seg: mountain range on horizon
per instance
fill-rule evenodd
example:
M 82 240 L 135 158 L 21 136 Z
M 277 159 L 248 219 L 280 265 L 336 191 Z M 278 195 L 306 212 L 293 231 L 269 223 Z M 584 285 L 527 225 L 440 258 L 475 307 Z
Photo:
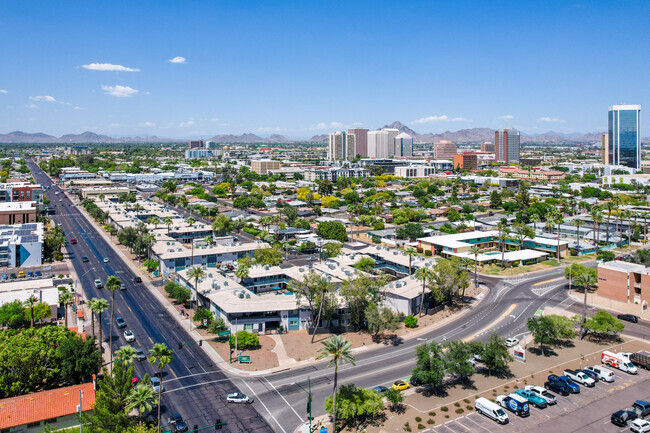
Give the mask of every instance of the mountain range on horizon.
M 110 143 L 182 143 L 190 139 L 181 139 L 163 138 L 155 136 L 119 137 L 112 137 L 88 131 L 78 134 L 66 134 L 58 137 L 40 132 L 30 133 L 19 131 L 15 131 L 5 134 L 0 134 L 0 143 L 9 144 L 87 144 Z M 494 129 L 488 128 L 477 128 L 461 129 L 457 131 L 447 131 L 440 133 L 428 133 L 420 134 L 398 121 L 383 126 L 383 128 L 393 128 L 413 136 L 415 143 L 432 143 L 442 140 L 450 140 L 456 143 L 477 143 L 494 140 Z M 271 144 L 304 142 L 321 143 L 327 142 L 328 134 L 315 135 L 305 140 L 290 139 L 282 135 L 274 134 L 267 137 L 262 137 L 252 133 L 246 133 L 239 135 L 228 134 L 216 135 L 205 140 L 223 144 L 228 143 L 267 143 Z M 526 134 L 522 132 L 521 143 L 580 143 L 599 142 L 602 133 L 576 133 L 566 134 L 549 131 L 541 134 Z M 650 138 L 642 138 L 642 142 L 650 144 Z

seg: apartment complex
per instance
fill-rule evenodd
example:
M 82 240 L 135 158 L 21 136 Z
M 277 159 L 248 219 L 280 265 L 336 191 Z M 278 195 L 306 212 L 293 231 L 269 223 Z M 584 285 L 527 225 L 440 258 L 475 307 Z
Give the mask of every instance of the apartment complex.
M 513 128 L 506 128 L 495 131 L 495 157 L 497 162 L 510 163 L 518 163 L 520 159 L 520 132 Z
M 19 267 L 38 266 L 42 264 L 42 253 L 44 238 L 44 231 L 42 223 L 34 223 L 30 224 L 22 224 L 4 225 L 0 226 L 0 267 Z
M 650 269 L 642 265 L 620 261 L 601 262 L 598 266 L 598 295 L 622 302 L 639 304 L 639 308 L 641 308 L 641 304 L 650 300 Z
M 279 160 L 263 159 L 256 160 L 251 160 L 251 170 L 258 174 L 267 174 L 271 170 L 276 170 L 280 169 L 281 164 Z
M 332 161 L 339 160 L 351 160 L 355 158 L 357 153 L 356 152 L 355 135 L 345 132 L 337 131 L 337 132 L 329 134 L 328 139 L 328 160 Z
M 28 182 L 14 182 L 8 183 L 0 184 L 0 202 L 8 202 L 29 201 L 42 202 L 42 189 L 41 185 L 31 184 Z
M 457 153 L 457 147 L 452 141 L 448 140 L 442 140 L 434 144 L 434 159 L 439 160 L 452 160 L 453 162 L 454 157 Z

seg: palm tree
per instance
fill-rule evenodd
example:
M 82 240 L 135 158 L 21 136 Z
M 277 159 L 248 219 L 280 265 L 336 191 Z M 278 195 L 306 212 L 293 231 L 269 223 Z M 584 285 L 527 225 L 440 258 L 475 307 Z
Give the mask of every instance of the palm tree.
M 142 383 L 138 383 L 132 391 L 128 395 L 125 400 L 127 404 L 126 409 L 128 413 L 134 409 L 138 411 L 139 424 L 141 427 L 143 414 L 147 411 L 151 411 L 154 405 L 158 405 L 158 400 L 152 387 L 148 384 Z
M 540 215 L 536 213 L 533 213 L 529 218 L 530 222 L 534 223 L 533 224 L 533 229 L 536 235 L 536 224 L 540 222 L 541 220 Z
M 120 347 L 115 353 L 116 362 L 118 361 L 125 365 L 129 365 L 132 364 L 134 359 L 137 355 L 137 350 L 130 345 L 126 345 Z
M 417 252 L 415 248 L 411 247 L 405 249 L 405 253 L 409 258 L 409 276 L 412 275 L 412 257 L 417 256 Z
M 161 393 L 163 385 L 162 382 L 162 375 L 164 367 L 172 362 L 173 358 L 173 351 L 167 347 L 164 343 L 156 343 L 153 348 L 149 352 L 149 361 L 152 365 L 157 367 L 159 371 L 160 386 L 158 392 L 158 401 L 160 402 Z M 158 426 L 158 433 L 161 431 L 161 414 L 160 410 L 161 404 L 158 404 L 158 412 L 157 416 Z
M 186 219 L 186 223 L 191 227 L 196 223 L 196 219 L 193 217 L 191 216 Z
M 601 207 L 596 205 L 592 207 L 591 212 L 591 217 L 593 221 L 593 240 L 596 247 L 596 252 L 598 255 L 599 247 L 599 237 L 600 239 L 599 228 L 600 224 L 604 221 L 603 216 L 601 212 Z
M 187 274 L 189 280 L 194 279 L 195 281 L 194 285 L 194 289 L 197 295 L 198 295 L 198 286 L 199 280 L 205 276 L 205 272 L 202 268 L 197 266 L 198 267 L 192 267 Z M 190 327 L 191 329 L 192 320 L 190 317 Z M 190 309 L 191 307 L 192 301 L 190 298 Z
M 650 213 L 646 212 L 645 212 L 641 214 L 641 216 L 644 220 L 644 238 L 643 242 L 644 244 L 647 243 L 647 219 L 650 218 Z
M 426 266 L 422 266 L 416 270 L 415 274 L 415 278 L 420 281 L 422 281 L 422 292 L 419 310 L 420 317 L 422 313 L 425 295 L 426 284 L 430 279 L 432 275 L 432 271 L 428 268 Z
M 621 214 L 620 211 L 620 206 L 622 202 L 621 198 L 617 195 L 612 198 L 613 205 L 614 203 L 614 208 L 617 212 L 616 213 L 616 232 L 619 237 L 619 239 L 622 239 L 622 235 L 619 231 L 619 222 Z
M 35 307 L 40 303 L 40 299 L 33 295 L 32 295 L 26 299 L 24 303 L 25 307 L 30 309 L 30 327 L 33 328 L 34 326 L 34 311 Z
M 505 244 L 507 239 L 509 239 L 510 230 L 503 222 L 499 222 L 497 225 L 498 237 L 502 253 L 501 258 L 501 270 L 503 270 L 505 266 L 504 258 L 505 250 Z
M 169 236 L 170 227 L 173 223 L 173 222 L 172 218 L 168 216 L 163 218 L 163 224 L 165 224 L 168 228 L 168 234 Z
M 205 244 L 209 247 L 213 244 L 213 237 L 211 236 L 206 236 L 204 239 Z
M 235 269 L 235 276 L 241 280 L 239 281 L 242 281 L 247 278 L 248 278 L 249 274 L 249 266 L 243 263 L 238 263 Z
M 557 226 L 557 248 L 558 262 L 561 260 L 560 245 L 561 225 L 564 223 L 564 219 L 562 214 L 558 212 L 553 215 L 554 221 Z
M 111 301 L 111 309 L 110 328 L 111 330 L 109 336 L 109 343 L 110 357 L 111 363 L 113 362 L 113 358 L 112 339 L 113 336 L 112 327 L 114 316 L 114 306 L 115 302 L 114 300 L 115 292 L 121 287 L 121 282 L 116 276 L 112 275 L 107 280 L 105 285 L 106 289 L 110 291 L 112 300 Z
M 571 221 L 571 225 L 575 226 L 576 228 L 577 252 L 579 256 L 580 243 L 579 245 L 580 233 L 580 227 L 584 225 L 585 221 L 576 218 Z
M 332 406 L 332 414 L 334 430 L 336 432 L 336 405 L 338 378 L 338 370 L 341 363 L 348 362 L 355 366 L 355 358 L 351 351 L 351 343 L 345 339 L 343 339 L 338 335 L 334 335 L 321 343 L 324 345 L 320 350 L 316 360 L 328 358 L 330 360 L 326 368 L 329 368 L 333 363 L 335 368 L 333 385 Z
M 586 320 L 587 308 L 587 293 L 592 287 L 596 287 L 597 283 L 597 278 L 595 272 L 583 272 L 576 276 L 573 281 L 575 285 L 583 287 L 584 293 L 584 298 L 582 319 L 581 328 L 581 340 L 583 336 L 584 324 Z
M 605 206 L 606 206 L 608 212 L 607 221 L 607 236 L 606 240 L 607 244 L 609 244 L 610 232 L 610 220 L 612 212 L 616 207 L 614 203 L 612 201 L 608 201 Z
M 469 252 L 473 254 L 474 256 L 475 277 L 475 287 L 479 288 L 478 287 L 478 263 L 477 259 L 479 252 L 480 254 L 480 248 L 476 245 L 472 245 L 474 246 L 470 247 Z M 464 298 L 464 288 L 463 290 L 463 300 Z
M 158 226 L 161 222 L 160 219 L 156 216 L 152 216 L 147 219 L 147 222 L 152 225 L 157 229 L 157 224 Z
M 101 316 L 104 311 L 109 308 L 108 301 L 102 298 L 92 298 L 89 302 L 89 307 L 91 311 L 91 321 L 93 332 L 93 337 L 95 337 L 95 325 L 94 314 L 97 314 L 98 318 L 99 328 L 99 343 L 100 353 L 102 350 L 102 335 Z
M 64 320 L 65 326 L 67 329 L 68 325 L 68 307 L 72 302 L 74 298 L 73 294 L 66 290 L 59 294 L 59 300 L 60 304 L 62 304 L 64 308 Z

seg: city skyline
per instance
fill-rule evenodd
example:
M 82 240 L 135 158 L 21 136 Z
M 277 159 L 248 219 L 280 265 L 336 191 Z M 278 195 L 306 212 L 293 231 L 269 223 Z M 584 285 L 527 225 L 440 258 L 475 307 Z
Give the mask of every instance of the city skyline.
M 622 103 L 645 105 L 650 92 L 642 83 L 650 61 L 635 54 L 635 46 L 650 41 L 643 17 L 650 13 L 650 4 L 628 2 L 551 3 L 505 2 L 493 6 L 471 1 L 453 4 L 413 2 L 399 9 L 389 2 L 317 3 L 266 3 L 217 4 L 198 2 L 188 5 L 142 2 L 137 4 L 114 2 L 85 10 L 76 2 L 4 2 L 0 16 L 2 40 L 6 41 L 0 77 L 0 134 L 18 130 L 59 135 L 87 130 L 116 137 L 146 135 L 175 138 L 250 133 L 266 136 L 276 133 L 294 139 L 361 127 L 373 130 L 397 119 L 420 133 L 451 131 L 475 127 L 498 128 L 513 127 L 526 134 L 603 132 L 607 129 L 606 107 Z M 617 52 L 615 62 L 602 62 L 601 52 Z M 399 68 L 376 66 L 387 59 L 403 65 Z M 608 21 L 611 31 L 603 35 L 599 22 Z M 501 68 L 495 60 L 510 57 Z M 622 43 L 632 37 L 637 45 Z M 409 23 L 406 27 L 392 25 L 398 22 Z M 641 131 L 647 130 L 642 116 Z

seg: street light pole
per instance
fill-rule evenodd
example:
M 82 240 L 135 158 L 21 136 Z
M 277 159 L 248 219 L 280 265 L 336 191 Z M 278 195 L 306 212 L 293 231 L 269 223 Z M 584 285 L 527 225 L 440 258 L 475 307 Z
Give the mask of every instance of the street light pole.
M 82 404 L 83 390 L 80 389 L 79 394 L 79 415 L 80 429 L 80 433 L 83 433 L 82 420 L 82 416 L 81 418 L 82 412 Z
M 312 431 L 312 413 L 311 409 L 312 403 L 311 389 L 310 382 L 310 376 L 308 376 L 308 390 L 305 390 L 299 383 L 295 382 L 291 383 L 297 386 L 301 389 L 308 394 L 307 410 L 309 419 L 309 432 L 311 433 Z

